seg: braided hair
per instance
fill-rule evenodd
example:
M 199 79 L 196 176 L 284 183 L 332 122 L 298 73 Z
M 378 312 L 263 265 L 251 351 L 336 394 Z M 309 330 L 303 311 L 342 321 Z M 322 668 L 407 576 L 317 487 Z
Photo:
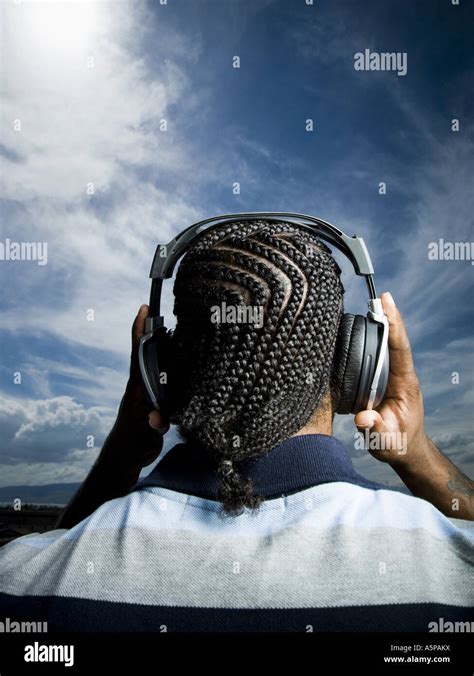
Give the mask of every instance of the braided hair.
M 285 439 L 304 427 L 329 391 L 333 401 L 337 394 L 332 386 L 333 359 L 338 329 L 343 310 L 343 288 L 340 278 L 340 269 L 327 246 L 315 236 L 294 224 L 262 220 L 229 223 L 203 233 L 182 258 L 174 284 L 176 327 L 170 336 L 172 362 L 169 380 L 170 419 L 184 439 L 201 447 L 214 459 L 220 482 L 218 497 L 226 514 L 237 515 L 246 507 L 256 509 L 262 498 L 255 494 L 251 480 L 240 475 L 238 462 L 266 454 Z M 216 322 L 211 314 L 222 307 L 260 312 L 261 321 L 237 321 L 235 312 L 228 322 L 225 314 Z

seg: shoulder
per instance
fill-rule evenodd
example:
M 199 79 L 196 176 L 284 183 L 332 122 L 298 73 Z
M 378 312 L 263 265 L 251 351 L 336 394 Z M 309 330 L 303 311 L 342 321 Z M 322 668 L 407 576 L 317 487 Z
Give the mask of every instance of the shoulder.
M 447 517 L 429 502 L 400 490 L 395 489 L 388 486 L 379 485 L 375 488 L 342 482 L 333 484 L 327 484 L 323 487 L 329 498 L 333 493 L 339 495 L 342 509 L 346 509 L 350 506 L 358 507 L 357 516 L 361 523 L 368 523 L 381 525 L 390 525 L 407 528 L 418 527 L 433 527 L 438 525 L 454 532 L 457 530 L 470 532 L 474 531 L 474 522 L 457 518 L 454 510 L 452 517 Z

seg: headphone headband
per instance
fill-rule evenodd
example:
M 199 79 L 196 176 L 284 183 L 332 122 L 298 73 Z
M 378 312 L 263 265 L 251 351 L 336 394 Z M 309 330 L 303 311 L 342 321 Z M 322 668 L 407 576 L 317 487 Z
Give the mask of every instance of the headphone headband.
M 189 226 L 174 238 L 166 245 L 158 245 L 150 272 L 150 279 L 163 279 L 171 277 L 176 263 L 186 250 L 202 233 L 211 228 L 228 223 L 240 221 L 249 221 L 257 219 L 271 220 L 277 222 L 291 222 L 310 232 L 318 234 L 335 246 L 347 256 L 353 265 L 356 274 L 362 276 L 371 276 L 375 273 L 367 248 L 363 239 L 357 236 L 349 236 L 335 226 L 319 218 L 303 214 L 288 212 L 243 212 L 245 213 L 228 214 L 203 220 Z M 166 257 L 161 256 L 160 246 L 166 246 L 167 253 Z
M 333 225 L 317 217 L 291 212 L 245 212 L 209 218 L 190 225 L 167 244 L 157 246 L 150 272 L 152 281 L 150 297 L 150 315 L 145 322 L 145 333 L 140 340 L 139 358 L 140 366 L 146 388 L 153 405 L 159 408 L 156 389 L 150 380 L 148 367 L 145 362 L 146 344 L 151 343 L 156 332 L 165 327 L 164 318 L 160 313 L 162 281 L 172 276 L 176 263 L 196 239 L 204 232 L 212 228 L 234 222 L 255 220 L 259 219 L 285 223 L 290 222 L 313 234 L 317 235 L 340 250 L 352 263 L 356 275 L 364 276 L 368 287 L 369 299 L 368 303 L 369 311 L 367 315 L 368 320 L 382 329 L 380 339 L 375 340 L 378 347 L 375 354 L 369 357 L 363 368 L 368 369 L 373 361 L 373 373 L 367 385 L 367 407 L 372 408 L 379 392 L 381 383 L 385 382 L 384 389 L 388 375 L 388 321 L 383 311 L 382 302 L 377 296 L 373 278 L 374 270 L 367 248 L 363 239 L 357 236 L 349 236 Z

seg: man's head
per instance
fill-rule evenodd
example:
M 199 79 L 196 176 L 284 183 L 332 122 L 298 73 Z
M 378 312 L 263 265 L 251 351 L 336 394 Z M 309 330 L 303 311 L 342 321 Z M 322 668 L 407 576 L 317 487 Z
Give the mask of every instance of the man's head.
M 343 312 L 343 289 L 340 279 L 340 270 L 327 247 L 318 238 L 295 225 L 259 220 L 228 224 L 203 234 L 184 256 L 177 273 L 174 289 L 177 324 L 170 343 L 172 357 L 169 378 L 171 421 L 177 424 L 183 438 L 204 448 L 216 461 L 221 480 L 220 498 L 227 513 L 238 513 L 244 506 L 255 507 L 260 503 L 250 482 L 239 474 L 239 460 L 263 455 L 287 438 L 301 430 L 323 405 L 333 408 L 338 394 L 336 385 L 332 380 L 334 354 L 339 325 Z

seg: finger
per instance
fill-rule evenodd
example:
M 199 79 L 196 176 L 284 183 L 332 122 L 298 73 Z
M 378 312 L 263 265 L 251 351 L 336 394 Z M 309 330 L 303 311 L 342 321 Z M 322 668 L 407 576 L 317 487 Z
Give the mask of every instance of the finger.
M 396 376 L 406 377 L 411 375 L 416 376 L 415 372 L 411 348 L 409 340 L 402 317 L 390 293 L 385 291 L 381 296 L 384 311 L 388 319 L 389 325 L 389 333 L 388 340 L 389 350 L 390 372 Z
M 145 325 L 145 321 L 148 316 L 149 309 L 148 305 L 143 304 L 145 305 L 141 305 L 136 316 L 132 326 L 132 350 L 137 349 L 139 344 L 140 339 L 144 332 Z
M 148 418 L 149 424 L 152 428 L 156 430 L 161 434 L 165 434 L 169 429 L 169 424 L 161 414 L 158 410 L 154 410 L 149 413 Z
M 398 427 L 394 422 L 392 425 L 388 424 L 386 419 L 378 412 L 374 410 L 366 410 L 360 412 L 355 416 L 354 421 L 365 442 L 365 446 L 375 458 L 384 461 L 390 461 L 396 451 L 397 456 L 406 453 L 406 433 L 398 432 Z
M 366 430 L 374 431 L 379 433 L 384 432 L 389 432 L 389 429 L 382 417 L 376 410 L 367 410 L 361 411 L 355 416 L 354 421 L 360 433 Z

